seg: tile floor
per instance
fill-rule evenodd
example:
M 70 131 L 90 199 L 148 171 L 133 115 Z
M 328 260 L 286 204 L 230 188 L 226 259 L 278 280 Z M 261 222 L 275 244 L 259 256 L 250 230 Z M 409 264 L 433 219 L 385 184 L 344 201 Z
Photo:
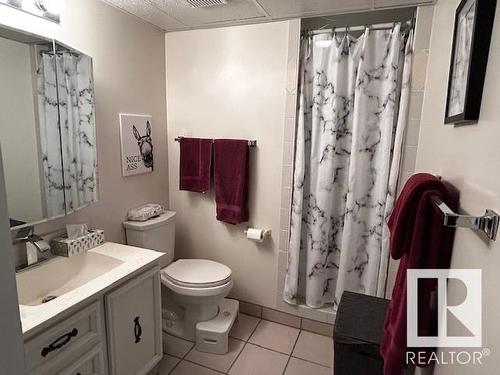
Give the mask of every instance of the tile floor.
M 217 355 L 199 352 L 194 347 L 194 343 L 164 334 L 164 348 L 165 354 L 160 364 L 159 375 L 218 375 L 222 374 L 243 375 L 333 375 L 333 342 L 331 337 L 324 336 L 240 313 L 239 319 L 235 324 L 230 334 L 229 351 L 226 355 Z

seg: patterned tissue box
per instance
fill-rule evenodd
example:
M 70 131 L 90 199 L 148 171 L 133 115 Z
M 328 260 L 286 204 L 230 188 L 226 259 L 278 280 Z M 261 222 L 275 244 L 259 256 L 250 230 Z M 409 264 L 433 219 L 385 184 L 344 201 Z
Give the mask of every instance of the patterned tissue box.
M 95 230 L 89 230 L 88 234 L 73 239 L 69 239 L 65 237 L 61 237 L 55 238 L 50 241 L 52 253 L 62 256 L 68 257 L 82 253 L 87 251 L 104 243 L 104 231 L 97 229 Z

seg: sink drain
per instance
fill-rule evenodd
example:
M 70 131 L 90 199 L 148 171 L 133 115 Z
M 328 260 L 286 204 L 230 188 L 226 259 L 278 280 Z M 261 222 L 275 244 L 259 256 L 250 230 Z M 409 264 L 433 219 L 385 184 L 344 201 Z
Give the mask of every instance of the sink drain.
M 44 303 L 46 303 L 57 298 L 57 296 L 47 296 L 43 298 L 41 302 Z

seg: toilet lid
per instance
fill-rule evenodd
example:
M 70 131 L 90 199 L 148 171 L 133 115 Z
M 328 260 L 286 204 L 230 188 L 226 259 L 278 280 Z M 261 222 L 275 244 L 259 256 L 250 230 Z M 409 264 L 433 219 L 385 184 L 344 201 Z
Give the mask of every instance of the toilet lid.
M 173 283 L 184 286 L 199 287 L 210 287 L 222 285 L 228 282 L 231 278 L 231 269 L 223 264 L 214 261 L 201 259 L 181 259 L 174 262 L 162 270 L 162 276 L 166 278 Z

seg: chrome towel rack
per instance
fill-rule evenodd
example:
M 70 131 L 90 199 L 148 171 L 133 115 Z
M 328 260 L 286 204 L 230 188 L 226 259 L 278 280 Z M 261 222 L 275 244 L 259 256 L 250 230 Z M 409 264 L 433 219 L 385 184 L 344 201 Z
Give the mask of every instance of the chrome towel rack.
M 489 239 L 495 241 L 496 239 L 500 221 L 500 216 L 494 211 L 488 208 L 483 216 L 460 215 L 454 212 L 439 198 L 435 197 L 433 200 L 444 216 L 444 225 L 450 227 L 458 227 L 469 228 L 480 231 L 486 234 Z
M 256 147 L 257 145 L 257 140 L 249 140 L 248 143 L 249 147 Z M 180 140 L 184 137 L 180 136 L 179 136 L 174 138 L 174 141 L 179 142 L 180 142 Z

